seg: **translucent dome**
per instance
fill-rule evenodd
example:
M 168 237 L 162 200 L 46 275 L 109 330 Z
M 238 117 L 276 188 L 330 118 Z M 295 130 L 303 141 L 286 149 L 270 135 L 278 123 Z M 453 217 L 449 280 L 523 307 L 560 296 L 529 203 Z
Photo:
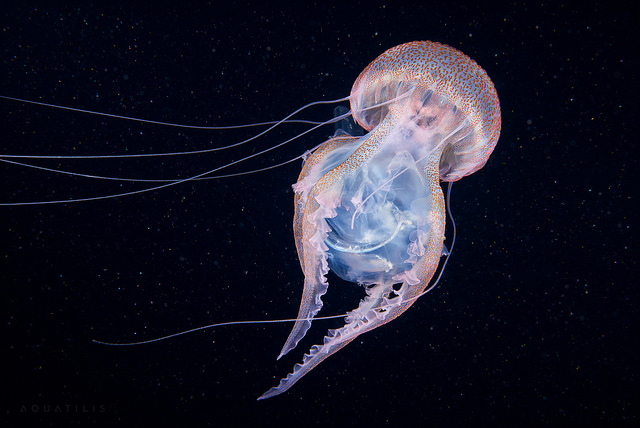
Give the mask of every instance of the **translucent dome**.
M 392 104 L 406 101 L 401 97 L 404 93 L 411 99 L 424 105 L 430 101 L 429 110 L 433 112 L 434 95 L 437 105 L 447 104 L 451 107 L 448 112 L 457 112 L 458 118 L 456 123 L 447 122 L 448 130 L 442 130 L 442 135 L 447 135 L 452 129 L 456 131 L 454 137 L 446 139 L 440 163 L 440 178 L 444 181 L 455 181 L 482 168 L 488 159 L 498 140 L 501 128 L 501 116 L 498 95 L 492 82 L 485 71 L 473 60 L 458 50 L 443 44 L 427 41 L 416 41 L 397 46 L 388 50 L 367 66 L 354 83 L 351 93 L 351 108 L 355 121 L 368 131 L 376 127 L 387 114 Z M 432 117 L 426 120 L 426 125 L 437 126 L 441 122 Z

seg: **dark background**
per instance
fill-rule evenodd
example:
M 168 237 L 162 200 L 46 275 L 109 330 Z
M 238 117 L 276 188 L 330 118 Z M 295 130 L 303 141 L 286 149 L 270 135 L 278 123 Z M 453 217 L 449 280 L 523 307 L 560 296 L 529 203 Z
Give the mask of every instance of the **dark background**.
M 11 425 L 115 424 L 242 426 L 290 425 L 395 426 L 418 423 L 429 426 L 631 425 L 637 422 L 639 404 L 636 229 L 637 209 L 637 35 L 638 15 L 623 4 L 599 2 L 569 4 L 419 2 L 397 6 L 375 2 L 343 2 L 338 5 L 266 4 L 34 7 L 6 1 L 2 8 L 2 60 L 0 94 L 114 114 L 200 125 L 226 125 L 277 119 L 310 101 L 346 97 L 358 73 L 383 50 L 407 41 L 428 39 L 452 45 L 476 60 L 493 79 L 501 100 L 503 127 L 499 143 L 486 167 L 453 186 L 452 206 L 459 229 L 456 247 L 440 285 L 395 321 L 360 338 L 321 365 L 282 396 L 256 403 L 256 398 L 286 374 L 335 322 L 316 322 L 296 350 L 275 362 L 291 324 L 224 327 L 148 345 L 122 348 L 94 344 L 90 340 L 139 341 L 222 321 L 290 318 L 296 315 L 303 281 L 292 237 L 293 191 L 301 161 L 258 175 L 190 183 L 139 195 L 86 203 L 0 207 L 0 279 L 4 320 L 3 418 Z M 251 132 L 179 130 L 0 100 L 3 154 L 126 154 L 206 149 L 242 140 Z M 122 177 L 171 178 L 194 175 L 275 144 L 303 129 L 292 124 L 242 148 L 206 155 L 129 160 L 31 161 L 34 165 Z M 0 167 L 0 203 L 91 197 L 140 189 L 144 186 L 66 177 L 5 164 Z M 334 132 L 330 126 L 231 171 L 259 168 L 296 157 Z M 322 314 L 331 315 L 355 308 L 363 290 L 341 284 L 333 278 Z M 314 108 L 302 117 L 321 121 L 332 117 L 332 106 Z

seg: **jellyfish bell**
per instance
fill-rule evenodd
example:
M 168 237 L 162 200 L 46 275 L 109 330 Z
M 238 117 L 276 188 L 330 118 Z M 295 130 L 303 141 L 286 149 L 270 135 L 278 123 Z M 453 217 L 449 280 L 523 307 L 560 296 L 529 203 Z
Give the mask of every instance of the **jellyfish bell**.
M 368 132 L 376 127 L 392 108 L 403 109 L 403 113 L 419 127 L 445 137 L 455 130 L 455 134 L 445 142 L 434 138 L 424 144 L 443 144 L 440 177 L 444 181 L 455 181 L 478 170 L 484 166 L 497 143 L 501 128 L 500 103 L 493 83 L 485 71 L 472 59 L 455 48 L 440 43 L 428 41 L 416 41 L 394 47 L 383 53 L 364 69 L 353 84 L 350 101 L 353 119 Z M 389 104 L 385 102 L 394 99 L 398 101 Z

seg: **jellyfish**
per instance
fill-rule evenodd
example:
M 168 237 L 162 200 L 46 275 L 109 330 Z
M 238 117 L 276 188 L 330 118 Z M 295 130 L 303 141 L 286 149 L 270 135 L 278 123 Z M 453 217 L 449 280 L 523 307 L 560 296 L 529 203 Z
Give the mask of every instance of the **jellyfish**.
M 279 358 L 291 351 L 305 335 L 313 319 L 322 307 L 322 297 L 328 290 L 327 273 L 331 270 L 343 279 L 363 286 L 367 294 L 355 309 L 348 313 L 343 327 L 329 331 L 321 344 L 315 345 L 281 382 L 258 398 L 269 398 L 285 392 L 320 363 L 344 347 L 360 335 L 388 323 L 402 314 L 422 295 L 433 288 L 431 281 L 442 257 L 445 232 L 445 203 L 440 181 L 453 182 L 482 168 L 495 147 L 501 130 L 500 104 L 494 85 L 484 70 L 472 59 L 450 46 L 428 41 L 417 41 L 390 48 L 367 66 L 354 83 L 349 100 L 353 118 L 368 133 L 361 137 L 340 135 L 325 142 L 308 158 L 294 187 L 295 195 L 294 233 L 298 255 L 305 278 L 297 320 L 280 353 Z
M 291 116 L 310 106 L 349 100 L 351 110 L 323 123 L 299 121 L 313 125 L 312 130 L 329 123 L 341 122 L 350 115 L 366 134 L 347 127 L 303 156 L 306 160 L 295 185 L 293 229 L 298 258 L 305 278 L 299 310 L 293 327 L 277 359 L 292 351 L 304 336 L 322 307 L 322 296 L 329 290 L 327 275 L 330 270 L 343 279 L 361 285 L 366 294 L 355 309 L 346 314 L 344 326 L 328 332 L 321 344 L 315 345 L 281 382 L 258 398 L 265 399 L 284 393 L 320 363 L 344 347 L 360 335 L 388 323 L 399 316 L 437 284 L 433 279 L 440 263 L 445 235 L 445 203 L 441 182 L 453 182 L 482 168 L 497 144 L 501 127 L 500 105 L 494 85 L 484 70 L 472 59 L 451 46 L 429 41 L 415 41 L 390 48 L 367 66 L 354 83 L 349 98 L 311 103 L 279 121 L 262 123 L 270 128 L 246 140 L 223 147 L 193 153 L 216 151 L 250 142 L 279 125 L 296 122 Z M 214 169 L 185 178 L 166 180 L 143 180 L 82 174 L 27 164 L 22 160 L 32 158 L 82 158 L 86 156 L 38 156 L 0 155 L 2 163 L 100 180 L 139 181 L 151 184 L 144 189 L 84 198 L 21 202 L 0 202 L 0 206 L 33 205 L 89 201 L 138 194 L 204 178 L 225 168 L 259 156 L 307 134 L 310 129 L 291 139 Z M 2 99 L 104 116 L 172 126 L 223 130 L 228 127 L 194 127 L 136 119 L 8 97 L 0 95 Z M 135 154 L 103 157 L 125 158 L 147 156 Z M 160 154 L 171 157 L 185 152 Z

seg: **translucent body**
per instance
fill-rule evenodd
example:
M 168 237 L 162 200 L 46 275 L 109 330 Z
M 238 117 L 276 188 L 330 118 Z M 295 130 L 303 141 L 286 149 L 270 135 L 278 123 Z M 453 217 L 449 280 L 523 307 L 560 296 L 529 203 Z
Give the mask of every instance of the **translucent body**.
M 410 269 L 417 256 L 423 255 L 425 237 L 429 232 L 428 223 L 428 201 L 423 180 L 409 151 L 388 151 L 379 154 L 356 174 L 343 180 L 341 196 L 335 217 L 326 220 L 331 229 L 325 241 L 328 247 L 328 259 L 330 268 L 343 279 L 361 284 L 372 284 L 390 282 L 394 276 Z
M 484 71 L 472 60 L 453 48 L 432 42 L 413 42 L 390 49 L 368 66 L 356 81 L 352 90 L 351 105 L 353 117 L 369 133 L 362 137 L 340 136 L 326 141 L 307 159 L 296 185 L 294 231 L 298 253 L 305 280 L 298 318 L 281 352 L 280 357 L 293 349 L 305 334 L 322 305 L 321 297 L 328 289 L 326 275 L 330 269 L 346 280 L 365 285 L 366 296 L 345 320 L 345 326 L 328 332 L 321 345 L 316 345 L 280 384 L 266 392 L 260 399 L 272 397 L 285 391 L 322 361 L 364 333 L 393 320 L 411 306 L 417 297 L 427 289 L 439 263 L 444 241 L 445 209 L 440 179 L 453 181 L 482 167 L 496 144 L 500 128 L 499 103 L 493 85 Z

